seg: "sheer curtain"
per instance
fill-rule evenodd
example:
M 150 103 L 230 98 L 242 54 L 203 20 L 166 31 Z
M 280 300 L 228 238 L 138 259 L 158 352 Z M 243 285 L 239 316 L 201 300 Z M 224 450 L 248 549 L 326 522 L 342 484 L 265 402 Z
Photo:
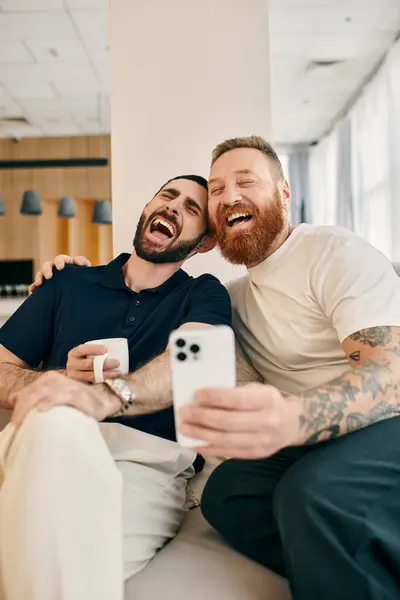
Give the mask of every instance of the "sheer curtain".
M 336 224 L 337 210 L 337 190 L 338 146 L 338 131 L 336 127 L 330 135 L 322 139 L 317 145 L 310 148 L 309 153 L 309 173 L 310 199 L 312 219 L 313 223 L 329 225 Z
M 309 149 L 309 169 L 313 222 L 325 224 L 339 224 L 350 228 L 368 240 L 394 261 L 400 261 L 400 40 L 389 52 L 381 68 L 345 117 L 332 131 L 315 146 Z
M 400 261 L 400 40 L 393 48 L 389 54 L 386 65 L 387 73 L 388 98 L 389 116 L 389 134 L 390 172 L 391 205 L 392 227 L 392 259 L 399 263 Z
M 336 214 L 336 221 L 338 225 L 351 229 L 355 228 L 355 209 L 352 162 L 352 127 L 349 119 L 345 119 L 338 125 L 337 132 L 338 137 L 337 176 L 337 191 Z
M 390 147 L 388 89 L 385 70 L 382 70 L 374 80 L 366 89 L 363 95 L 350 113 L 352 128 L 353 180 L 357 219 L 355 230 L 388 256 L 393 257 L 392 236 L 392 216 L 391 212 L 392 194 L 390 179 Z

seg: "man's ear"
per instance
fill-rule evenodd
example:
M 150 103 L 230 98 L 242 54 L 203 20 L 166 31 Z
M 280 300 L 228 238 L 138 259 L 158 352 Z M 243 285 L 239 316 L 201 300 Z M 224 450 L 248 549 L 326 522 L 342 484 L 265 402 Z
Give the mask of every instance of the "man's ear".
M 284 180 L 283 183 L 281 190 L 282 194 L 284 208 L 287 209 L 291 202 L 291 191 L 289 183 L 287 180 Z
M 216 240 L 214 236 L 210 234 L 207 234 L 201 241 L 196 248 L 196 252 L 201 254 L 206 253 L 210 251 L 215 248 L 216 244 Z

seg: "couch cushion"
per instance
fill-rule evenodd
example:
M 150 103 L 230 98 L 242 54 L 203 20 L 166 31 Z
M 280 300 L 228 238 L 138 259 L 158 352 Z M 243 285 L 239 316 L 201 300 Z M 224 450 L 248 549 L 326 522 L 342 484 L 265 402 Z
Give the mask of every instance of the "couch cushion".
M 237 553 L 226 545 L 204 520 L 198 508 L 188 513 L 178 536 L 156 555 L 152 562 L 142 571 L 127 583 L 125 600 L 290 600 L 291 596 L 286 581 L 259 565 Z

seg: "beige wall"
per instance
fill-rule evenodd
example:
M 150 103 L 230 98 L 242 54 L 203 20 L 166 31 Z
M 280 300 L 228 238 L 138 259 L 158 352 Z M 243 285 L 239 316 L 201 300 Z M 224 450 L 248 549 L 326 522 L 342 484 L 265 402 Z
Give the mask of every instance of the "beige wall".
M 96 264 L 109 261 L 112 256 L 112 226 L 95 226 L 91 222 L 94 199 L 105 199 L 111 197 L 110 167 L 109 167 L 0 170 L 0 194 L 4 196 L 6 208 L 6 216 L 0 216 L 0 258 L 34 258 L 36 268 L 45 260 L 50 259 L 57 253 L 86 254 Z M 12 159 L 38 159 L 102 157 L 110 155 L 110 143 L 109 136 L 25 139 L 18 143 L 8 140 L 0 140 L 0 156 L 1 160 Z M 41 216 L 34 217 L 19 214 L 23 191 L 33 188 L 40 193 L 43 212 Z M 77 217 L 73 219 L 60 219 L 57 215 L 59 197 L 69 194 L 75 198 L 77 207 Z
M 257 133 L 268 138 L 270 134 L 270 93 L 269 68 L 268 0 L 203 0 L 195 2 L 179 0 L 112 0 L 110 16 L 113 203 L 114 217 L 114 253 L 129 249 L 138 218 L 144 205 L 164 181 L 173 176 L 185 173 L 198 173 L 207 176 L 211 150 L 219 142 L 228 137 Z M 191 260 L 186 267 L 194 274 L 210 270 L 226 281 L 238 274 L 239 270 L 228 265 L 215 252 Z

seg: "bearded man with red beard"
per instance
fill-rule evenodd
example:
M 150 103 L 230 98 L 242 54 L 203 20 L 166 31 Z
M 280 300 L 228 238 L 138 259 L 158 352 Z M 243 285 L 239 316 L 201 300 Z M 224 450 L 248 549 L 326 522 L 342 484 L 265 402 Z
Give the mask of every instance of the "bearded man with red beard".
M 234 314 L 234 328 L 246 352 L 266 383 L 228 390 L 199 390 L 195 404 L 182 410 L 182 433 L 208 442 L 202 454 L 230 457 L 213 472 L 202 498 L 203 515 L 234 548 L 288 579 L 294 600 L 392 600 L 400 597 L 400 282 L 388 260 L 365 241 L 343 228 L 303 224 L 293 229 L 289 222 L 290 188 L 275 150 L 260 137 L 231 139 L 218 145 L 213 154 L 209 185 L 209 219 L 223 256 L 230 262 L 247 266 L 249 274 L 229 286 Z

